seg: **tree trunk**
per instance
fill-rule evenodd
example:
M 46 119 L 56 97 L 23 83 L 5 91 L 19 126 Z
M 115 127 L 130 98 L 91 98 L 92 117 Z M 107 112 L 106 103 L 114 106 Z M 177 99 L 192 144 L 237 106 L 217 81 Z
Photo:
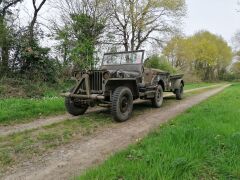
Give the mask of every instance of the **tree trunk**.
M 9 62 L 8 64 L 9 58 L 9 48 L 7 40 L 7 34 L 5 25 L 4 20 L 4 18 L 2 17 L 0 17 L 0 26 L 1 30 L 0 34 L 0 38 L 1 44 L 0 42 L 1 52 L 1 71 L 4 73 L 8 71 L 8 66 Z
M 34 26 L 36 22 L 37 18 L 37 11 L 36 13 L 35 11 L 34 16 L 29 27 L 29 43 L 30 47 L 32 47 L 34 42 Z
M 34 14 L 31 22 L 29 28 L 29 44 L 31 48 L 34 44 L 34 27 L 37 21 L 38 14 L 44 4 L 45 4 L 46 0 L 42 0 L 42 1 L 38 7 L 36 5 L 36 0 L 32 0 L 33 5 L 34 9 Z
M 2 72 L 5 73 L 8 71 L 9 67 L 9 61 L 8 63 L 9 59 L 9 48 L 6 44 L 6 46 L 3 46 L 2 49 Z

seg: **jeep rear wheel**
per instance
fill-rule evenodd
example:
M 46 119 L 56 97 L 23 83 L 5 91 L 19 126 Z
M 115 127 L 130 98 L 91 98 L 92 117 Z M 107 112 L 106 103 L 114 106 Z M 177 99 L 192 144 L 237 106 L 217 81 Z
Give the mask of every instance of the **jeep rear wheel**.
M 153 107 L 158 108 L 160 108 L 162 106 L 163 100 L 163 91 L 162 86 L 159 85 L 156 90 L 155 95 L 155 96 L 152 100 L 151 98 L 152 102 Z
M 114 92 L 112 98 L 112 113 L 114 120 L 118 121 L 119 122 L 123 122 L 127 120 L 128 120 L 132 113 L 133 105 L 133 97 L 132 93 L 130 89 L 126 87 L 118 87 Z
M 181 84 L 179 88 L 179 89 L 176 90 L 176 99 L 178 100 L 182 100 L 183 96 L 183 90 L 184 92 L 183 88 L 183 84 Z
M 88 105 L 83 105 L 78 102 L 75 102 L 73 98 L 69 97 L 66 97 L 65 100 L 65 106 L 69 114 L 74 115 L 72 116 L 76 116 L 83 115 L 85 113 L 88 108 Z M 74 90 L 72 89 L 70 92 L 71 92 Z

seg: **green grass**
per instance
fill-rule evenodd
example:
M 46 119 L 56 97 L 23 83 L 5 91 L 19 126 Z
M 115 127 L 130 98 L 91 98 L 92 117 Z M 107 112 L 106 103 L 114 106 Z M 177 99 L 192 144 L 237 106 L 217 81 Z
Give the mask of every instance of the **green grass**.
M 64 99 L 60 95 L 61 91 L 66 91 L 76 83 L 73 81 L 65 81 L 53 84 L 42 83 L 38 82 L 33 82 L 28 80 L 20 79 L 2 78 L 4 79 L 0 79 L 0 126 L 9 125 L 28 122 L 34 119 L 48 116 L 61 114 L 66 112 L 64 105 Z
M 32 119 L 46 116 L 59 114 L 63 113 L 67 110 L 65 110 L 63 98 L 59 97 L 52 98 L 48 97 L 50 98 L 34 99 L 20 99 L 16 98 L 4 99 L 0 99 L 0 125 L 7 125 L 25 122 L 32 120 Z
M 183 114 L 174 119 L 170 122 L 164 125 L 136 144 L 131 146 L 127 149 L 112 156 L 100 166 L 89 170 L 77 179 L 240 179 L 240 100 L 240 84 L 234 84 L 223 92 L 196 106 L 188 110 Z
M 204 87 L 215 85 L 218 83 L 211 83 L 203 82 L 201 83 L 187 83 L 184 88 L 184 89 L 189 90 L 187 89 L 192 89 Z

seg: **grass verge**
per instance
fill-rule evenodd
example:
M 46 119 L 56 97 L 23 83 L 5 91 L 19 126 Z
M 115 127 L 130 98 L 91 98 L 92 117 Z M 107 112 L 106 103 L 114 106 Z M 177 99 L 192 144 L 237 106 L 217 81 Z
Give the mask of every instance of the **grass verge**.
M 65 110 L 63 98 L 59 97 L 51 97 L 53 98 L 48 97 L 50 98 L 36 99 L 20 99 L 16 98 L 4 99 L 0 100 L 0 126 L 3 125 L 9 125 L 31 121 L 33 119 L 47 116 L 60 114 L 65 112 L 67 110 Z
M 240 114 L 240 84 L 234 84 L 223 92 L 196 106 L 188 110 L 183 114 L 174 119 L 170 122 L 164 125 L 136 144 L 131 146 L 127 149 L 114 155 L 106 161 L 100 166 L 89 170 L 82 176 L 77 179 L 240 179 L 240 122 L 239 118 Z

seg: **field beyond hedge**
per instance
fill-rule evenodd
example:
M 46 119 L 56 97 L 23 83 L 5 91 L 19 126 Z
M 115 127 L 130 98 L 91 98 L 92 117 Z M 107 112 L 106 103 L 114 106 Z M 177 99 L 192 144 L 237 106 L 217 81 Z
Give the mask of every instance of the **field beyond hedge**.
M 170 122 L 164 125 L 136 144 L 131 146 L 127 149 L 114 155 L 101 165 L 88 171 L 77 179 L 240 179 L 240 118 L 239 120 L 240 112 L 240 84 L 235 84 L 228 88 L 223 92 L 196 106 L 188 110 L 183 114 L 174 119 Z

